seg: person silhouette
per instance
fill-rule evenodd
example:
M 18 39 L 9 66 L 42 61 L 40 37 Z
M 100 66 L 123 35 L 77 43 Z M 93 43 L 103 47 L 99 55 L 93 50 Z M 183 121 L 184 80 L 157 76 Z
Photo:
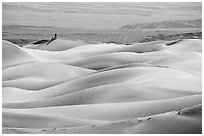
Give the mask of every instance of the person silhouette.
M 54 39 L 57 39 L 57 34 L 55 32 L 54 37 Z
M 53 41 L 57 39 L 57 34 L 55 32 L 54 37 L 52 37 L 48 43 L 45 45 L 47 45 Z

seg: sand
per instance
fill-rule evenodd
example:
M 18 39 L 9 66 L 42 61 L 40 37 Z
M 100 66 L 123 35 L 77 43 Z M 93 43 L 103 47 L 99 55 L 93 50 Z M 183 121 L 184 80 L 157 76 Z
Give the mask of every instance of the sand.
M 176 42 L 168 41 L 159 41 L 144 43 L 136 43 L 132 45 L 123 45 L 99 43 L 97 44 L 90 44 L 80 41 L 70 41 L 63 39 L 58 39 L 47 45 L 43 44 L 37 45 L 28 45 L 24 47 L 20 47 L 7 41 L 3 40 L 2 47 L 3 70 L 2 71 L 2 97 L 3 101 L 2 108 L 2 129 L 3 133 L 22 134 L 34 133 L 41 134 L 47 133 L 50 134 L 101 134 L 105 133 L 124 134 L 193 134 L 202 133 L 202 41 L 193 39 L 183 40 Z M 172 42 L 171 46 L 167 43 Z

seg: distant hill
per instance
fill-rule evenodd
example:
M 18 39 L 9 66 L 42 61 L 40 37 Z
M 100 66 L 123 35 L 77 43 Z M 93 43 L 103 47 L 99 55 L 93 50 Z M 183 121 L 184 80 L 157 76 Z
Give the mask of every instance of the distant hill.
M 165 29 L 170 28 L 202 28 L 202 20 L 178 20 L 176 21 L 166 21 L 160 22 L 144 23 L 128 24 L 124 26 L 118 29 L 158 29 L 167 28 Z

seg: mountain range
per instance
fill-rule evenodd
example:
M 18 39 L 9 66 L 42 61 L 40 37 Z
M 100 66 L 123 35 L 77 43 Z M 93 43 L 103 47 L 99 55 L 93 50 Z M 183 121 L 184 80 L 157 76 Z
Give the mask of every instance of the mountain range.
M 179 20 L 175 21 L 168 21 L 156 22 L 146 23 L 142 23 L 128 24 L 121 27 L 118 29 L 155 29 L 170 28 L 202 28 L 202 20 Z

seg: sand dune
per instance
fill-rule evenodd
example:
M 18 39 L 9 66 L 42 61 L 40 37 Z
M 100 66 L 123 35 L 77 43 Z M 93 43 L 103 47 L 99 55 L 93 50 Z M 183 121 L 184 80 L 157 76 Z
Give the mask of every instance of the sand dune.
M 15 112 L 32 113 L 44 115 L 48 115 L 51 114 L 68 117 L 72 117 L 82 119 L 106 120 L 111 120 L 109 121 L 131 118 L 138 116 L 137 117 L 147 116 L 178 109 L 180 108 L 189 107 L 194 105 L 201 104 L 202 99 L 201 98 L 201 94 L 196 94 L 198 95 L 193 95 L 189 96 L 157 100 L 149 101 L 131 102 L 115 103 L 97 104 L 77 105 L 71 106 L 73 105 L 65 106 L 56 106 L 44 108 L 36 108 L 26 109 L 28 108 L 22 109 L 16 109 L 8 108 L 3 111 L 6 111 Z M 9 105 L 5 104 L 5 107 L 9 107 Z M 155 108 L 155 107 L 159 107 L 160 108 Z
M 3 120 L 3 126 L 5 127 L 10 126 L 8 127 L 13 127 L 26 128 L 24 127 L 31 128 L 45 128 L 62 127 L 70 127 L 81 126 L 99 124 L 103 124 L 109 121 L 86 120 L 73 118 L 57 117 L 49 116 L 45 115 L 43 116 L 28 114 L 30 115 L 22 114 L 18 114 L 6 112 L 1 115 L 5 117 L 3 118 L 8 118 L 5 123 Z M 32 120 L 33 120 L 31 124 L 30 121 Z M 14 122 L 16 123 L 13 123 Z
M 146 82 L 145 84 L 151 85 L 156 83 L 154 82 L 160 80 L 160 83 L 164 82 L 164 84 L 159 85 L 162 86 L 172 86 L 172 88 L 178 88 L 176 89 L 185 88 L 189 88 L 201 91 L 201 77 L 181 71 L 171 69 L 159 68 L 155 68 L 149 67 L 147 68 L 139 67 L 137 68 L 131 68 L 119 69 L 101 72 L 87 75 L 80 78 L 75 79 L 44 89 L 39 92 L 43 95 L 52 96 L 52 97 L 74 92 L 80 90 L 104 85 L 111 84 L 126 82 L 130 82 L 141 83 Z M 187 84 L 184 88 L 182 84 L 174 85 L 177 82 L 178 83 L 183 83 Z M 170 76 L 167 79 L 166 76 Z M 188 83 L 192 83 L 190 84 L 188 86 Z
M 202 44 L 201 40 L 197 39 L 192 39 L 190 40 L 186 40 L 180 41 L 175 44 L 174 44 L 167 49 L 167 50 L 175 53 L 180 52 L 200 52 L 201 54 L 202 50 Z
M 3 58 L 2 64 L 3 68 L 6 67 L 7 67 L 20 64 L 22 63 L 31 62 L 36 60 L 35 57 L 34 57 L 29 54 L 25 52 L 19 47 L 17 45 L 10 43 L 12 42 L 4 41 L 3 39 L 2 44 L 2 60 Z
M 15 87 L 23 89 L 32 90 L 38 90 L 52 86 L 63 82 L 69 80 L 85 75 L 86 75 L 91 73 L 95 71 L 67 65 L 58 63 L 48 62 L 32 62 L 34 63 L 29 63 L 16 66 L 17 67 L 8 68 L 3 71 L 3 75 L 2 80 L 3 78 L 3 84 L 2 82 L 3 87 Z M 23 73 L 18 73 L 15 71 L 23 71 Z
M 63 61 L 62 63 L 63 63 L 75 66 L 91 69 L 95 70 L 99 70 L 107 68 L 114 67 L 121 65 L 133 63 L 147 63 L 150 61 L 152 61 L 158 58 L 161 58 L 158 56 L 144 56 L 140 54 L 131 52 L 118 52 L 114 53 L 110 53 L 101 55 L 99 55 L 88 57 L 72 60 Z M 166 54 L 167 56 L 170 54 Z
M 47 45 L 33 45 L 25 47 L 20 47 L 7 41 L 3 41 L 2 46 L 3 55 L 2 56 L 3 65 L 2 76 L 2 97 L 3 101 L 2 106 L 2 133 L 66 133 L 70 134 L 77 133 L 114 133 L 145 134 L 162 133 L 166 134 L 173 133 L 179 134 L 196 133 L 201 133 L 202 127 L 202 75 L 202 41 L 189 39 L 176 42 L 172 41 L 159 41 L 144 43 L 136 43 L 132 45 L 101 44 L 89 44 L 79 41 L 70 41 L 62 39 L 58 39 Z
M 141 68 L 136 67 L 138 68 L 127 68 L 119 70 L 113 70 L 91 74 L 90 75 L 79 78 L 53 86 L 40 91 L 40 92 L 37 93 L 43 95 L 41 96 L 50 97 L 55 97 L 57 98 L 52 99 L 44 100 L 44 102 L 36 102 L 39 104 L 45 105 L 42 103 L 46 103 L 47 106 L 56 106 L 69 104 L 69 100 L 65 96 L 61 97 L 56 97 L 61 95 L 68 94 L 79 91 L 80 90 L 89 89 L 98 89 L 95 87 L 102 88 L 106 85 L 110 85 L 108 86 L 111 87 L 115 84 L 123 82 L 132 83 L 138 83 L 135 85 L 145 85 L 148 81 L 148 86 L 152 85 L 156 85 L 155 87 L 159 87 L 158 83 L 157 85 L 154 82 L 158 79 L 163 81 L 159 83 L 165 82 L 168 82 L 168 85 L 165 85 L 166 89 L 171 88 L 178 89 L 184 88 L 182 84 L 178 86 L 174 85 L 177 81 L 178 84 L 179 82 L 186 83 L 192 83 L 188 86 L 187 84 L 184 89 L 190 88 L 195 89 L 197 91 L 201 91 L 201 84 L 200 82 L 201 78 L 194 75 L 179 71 L 166 69 L 164 68 L 152 68 L 154 67 L 147 68 L 139 67 Z M 91 93 L 89 97 L 85 94 L 81 93 L 77 96 L 71 98 L 75 99 L 79 104 L 79 101 L 83 101 L 84 100 L 82 99 L 77 99 L 82 95 L 85 99 L 84 101 L 91 101 L 91 98 L 97 96 L 91 96 L 95 93 Z M 119 90 L 116 89 L 119 92 L 120 89 L 122 89 L 126 95 L 121 94 L 119 102 L 124 98 L 121 97 L 126 97 L 131 94 L 126 93 L 127 91 L 124 91 L 128 88 L 124 86 L 122 86 Z M 168 73 L 169 78 L 175 78 L 175 74 L 177 79 L 178 80 L 171 81 L 174 83 L 171 83 L 167 80 L 166 80 L 164 76 L 167 76 Z M 110 97 L 115 97 L 115 94 L 109 92 L 108 95 Z M 27 103 L 29 104 L 24 103 L 29 107 L 35 107 L 37 106 L 32 106 L 32 103 Z M 112 88 L 106 88 L 104 90 L 111 90 L 109 91 L 115 90 Z M 7 86 L 9 85 L 3 82 L 3 86 Z M 25 104 L 21 103 L 17 105 L 21 106 L 20 107 L 24 105 Z M 131 88 L 135 90 L 137 89 L 132 86 Z M 143 95 L 140 92 L 139 96 Z M 21 85 L 22 90 L 24 86 Z M 15 108 L 17 104 L 14 103 Z M 194 81 L 193 82 L 190 80 L 194 79 Z M 78 104 L 76 103 L 70 103 L 71 104 Z M 155 78 L 156 75 L 161 75 L 156 77 Z M 17 86 L 18 88 L 19 86 L 19 82 Z M 119 85 L 115 87 L 115 88 L 119 87 Z M 160 84 L 160 88 L 165 86 L 161 86 Z M 106 100 L 106 97 L 104 97 L 104 100 Z M 154 83 L 151 83 L 152 82 L 152 78 Z M 173 85 L 175 86 L 174 87 L 170 87 Z M 52 102 L 47 102 L 49 101 L 54 101 Z M 133 94 L 136 92 L 132 92 Z M 138 96 L 134 97 L 138 98 Z M 80 86 L 76 86 L 79 85 L 80 83 Z M 72 101 L 74 100 L 69 99 Z M 99 98 L 101 97 L 100 95 Z
M 92 73 L 92 72 L 96 72 L 94 70 L 90 70 L 78 67 L 71 66 L 58 63 L 50 62 L 35 62 L 31 63 L 28 63 L 5 69 L 3 72 L 3 77 L 2 75 L 3 81 L 8 80 L 12 80 L 27 77 L 39 77 L 43 78 L 60 80 L 65 78 L 66 80 L 74 78 L 80 76 Z M 23 73 L 18 73 L 15 71 L 21 71 L 19 70 L 23 70 Z
M 192 52 L 190 53 L 174 54 L 172 54 L 168 56 L 165 57 L 165 56 L 162 58 L 160 58 L 156 60 L 154 60 L 148 63 L 156 65 L 157 64 L 164 65 L 169 64 L 180 63 L 193 60 L 193 61 L 202 60 L 202 54 L 194 52 Z
M 158 44 L 156 44 L 157 42 L 152 44 L 151 43 L 147 43 L 132 45 L 126 46 L 128 45 L 119 45 L 111 43 L 112 44 L 91 44 L 78 46 L 74 48 L 67 49 L 67 50 L 51 52 L 49 51 L 29 49 L 27 48 L 23 48 L 24 51 L 33 56 L 34 56 L 39 59 L 44 60 L 50 61 L 57 60 L 69 60 L 76 59 L 93 56 L 98 55 L 106 54 L 110 53 L 121 52 L 128 52 L 141 53 L 157 51 L 167 48 L 165 43 L 158 42 Z
M 201 132 L 202 121 L 198 118 L 201 118 L 202 114 L 202 105 L 196 105 L 191 107 L 182 109 L 175 111 L 168 112 L 150 116 L 138 118 L 132 118 L 124 120 L 120 120 L 111 122 L 110 123 L 108 122 L 103 125 L 90 125 L 85 127 L 83 126 L 79 127 L 59 128 L 49 129 L 51 128 L 42 129 L 20 128 L 10 128 L 4 127 L 3 130 L 4 131 L 8 133 L 82 133 L 82 134 L 86 133 L 90 134 L 91 133 L 102 133 L 102 134 L 106 133 L 111 134 L 111 133 L 115 134 L 122 133 L 135 133 L 140 134 L 138 133 L 155 134 L 187 134 L 187 133 L 192 134 L 202 133 Z M 190 118 L 187 116 L 191 116 Z

